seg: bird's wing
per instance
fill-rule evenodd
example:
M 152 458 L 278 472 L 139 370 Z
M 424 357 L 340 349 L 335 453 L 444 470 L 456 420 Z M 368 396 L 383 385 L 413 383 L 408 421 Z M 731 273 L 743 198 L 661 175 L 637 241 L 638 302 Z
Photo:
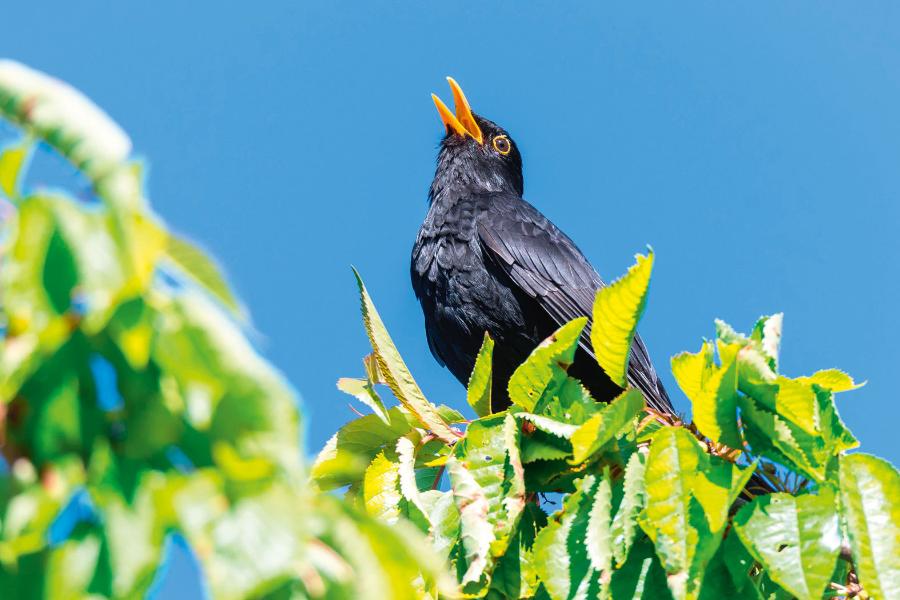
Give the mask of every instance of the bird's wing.
M 596 291 L 605 285 L 600 277 L 574 243 L 535 208 L 518 196 L 503 194 L 492 194 L 482 199 L 477 222 L 480 241 L 486 256 L 502 269 L 521 290 L 536 301 L 559 326 L 577 317 L 591 316 Z M 628 367 L 628 381 L 643 392 L 650 406 L 674 414 L 670 401 L 651 363 L 647 349 L 639 336 L 635 335 Z M 589 325 L 582 334 L 579 344 L 593 358 Z

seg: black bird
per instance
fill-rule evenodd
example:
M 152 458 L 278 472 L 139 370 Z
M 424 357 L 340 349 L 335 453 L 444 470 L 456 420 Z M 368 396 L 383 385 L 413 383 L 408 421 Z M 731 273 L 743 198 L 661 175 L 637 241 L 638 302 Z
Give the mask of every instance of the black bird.
M 495 411 L 509 406 L 507 383 L 512 373 L 540 342 L 569 320 L 591 314 L 596 291 L 605 284 L 573 241 L 523 198 L 522 159 L 514 141 L 500 126 L 472 112 L 460 87 L 452 78 L 448 78 L 455 99 L 455 115 L 437 96 L 431 95 L 446 129 L 438 155 L 436 173 L 429 192 L 429 210 L 420 229 L 412 253 L 411 274 L 413 287 L 424 313 L 428 344 L 435 358 L 466 386 L 486 331 L 495 339 L 492 403 Z M 645 344 L 635 335 L 628 370 L 628 381 L 642 391 L 650 407 L 674 415 L 674 409 L 651 363 Z M 570 374 L 582 381 L 596 400 L 609 401 L 621 391 L 602 370 L 592 354 L 589 324 L 582 335 Z

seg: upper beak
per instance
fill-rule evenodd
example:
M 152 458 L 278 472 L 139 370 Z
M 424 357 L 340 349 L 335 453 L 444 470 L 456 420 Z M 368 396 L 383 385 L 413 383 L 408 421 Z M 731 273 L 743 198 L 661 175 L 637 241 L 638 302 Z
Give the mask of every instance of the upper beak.
M 462 90 L 456 81 L 451 77 L 446 77 L 453 93 L 456 111 L 455 116 L 436 94 L 431 94 L 442 121 L 448 130 L 464 137 L 468 135 L 477 140 L 479 144 L 483 143 L 483 136 L 479 126 L 476 122 L 468 102 Z

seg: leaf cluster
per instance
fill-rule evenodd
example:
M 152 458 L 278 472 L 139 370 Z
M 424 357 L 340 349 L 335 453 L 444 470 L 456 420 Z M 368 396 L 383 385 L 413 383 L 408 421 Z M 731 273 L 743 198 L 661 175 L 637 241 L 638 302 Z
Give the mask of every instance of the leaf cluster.
M 486 333 L 466 393 L 476 418 L 467 421 L 447 407 L 431 405 L 416 385 L 358 276 L 365 327 L 373 347 L 364 378 L 338 384 L 376 412 L 347 423 L 330 441 L 313 466 L 312 478 L 325 489 L 345 488 L 345 498 L 391 524 L 410 522 L 426 534 L 458 578 L 457 596 L 497 598 L 744 598 L 899 597 L 900 581 L 900 475 L 888 462 L 866 454 L 847 454 L 859 444 L 838 415 L 834 395 L 859 386 L 835 368 L 792 379 L 777 371 L 782 315 L 761 318 L 746 337 L 719 321 L 715 340 L 703 342 L 700 352 L 673 357 L 672 372 L 693 407 L 693 423 L 646 408 L 641 392 L 629 387 L 608 404 L 598 404 L 580 382 L 566 374 L 587 319 L 575 319 L 542 343 L 515 372 L 507 385 L 512 407 L 496 414 L 490 407 L 492 340 Z M 653 261 L 652 250 L 615 283 L 597 292 L 591 338 L 600 367 L 623 387 L 634 333 L 646 301 Z M 400 405 L 389 409 L 377 392 L 379 384 L 387 384 Z

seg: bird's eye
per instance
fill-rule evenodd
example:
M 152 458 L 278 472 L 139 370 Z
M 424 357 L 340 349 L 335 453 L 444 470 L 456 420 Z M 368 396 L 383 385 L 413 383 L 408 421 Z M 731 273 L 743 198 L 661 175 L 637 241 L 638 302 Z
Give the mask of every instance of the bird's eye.
M 507 155 L 511 150 L 511 143 L 506 135 L 500 135 L 493 138 L 493 146 L 496 151 L 502 155 Z

